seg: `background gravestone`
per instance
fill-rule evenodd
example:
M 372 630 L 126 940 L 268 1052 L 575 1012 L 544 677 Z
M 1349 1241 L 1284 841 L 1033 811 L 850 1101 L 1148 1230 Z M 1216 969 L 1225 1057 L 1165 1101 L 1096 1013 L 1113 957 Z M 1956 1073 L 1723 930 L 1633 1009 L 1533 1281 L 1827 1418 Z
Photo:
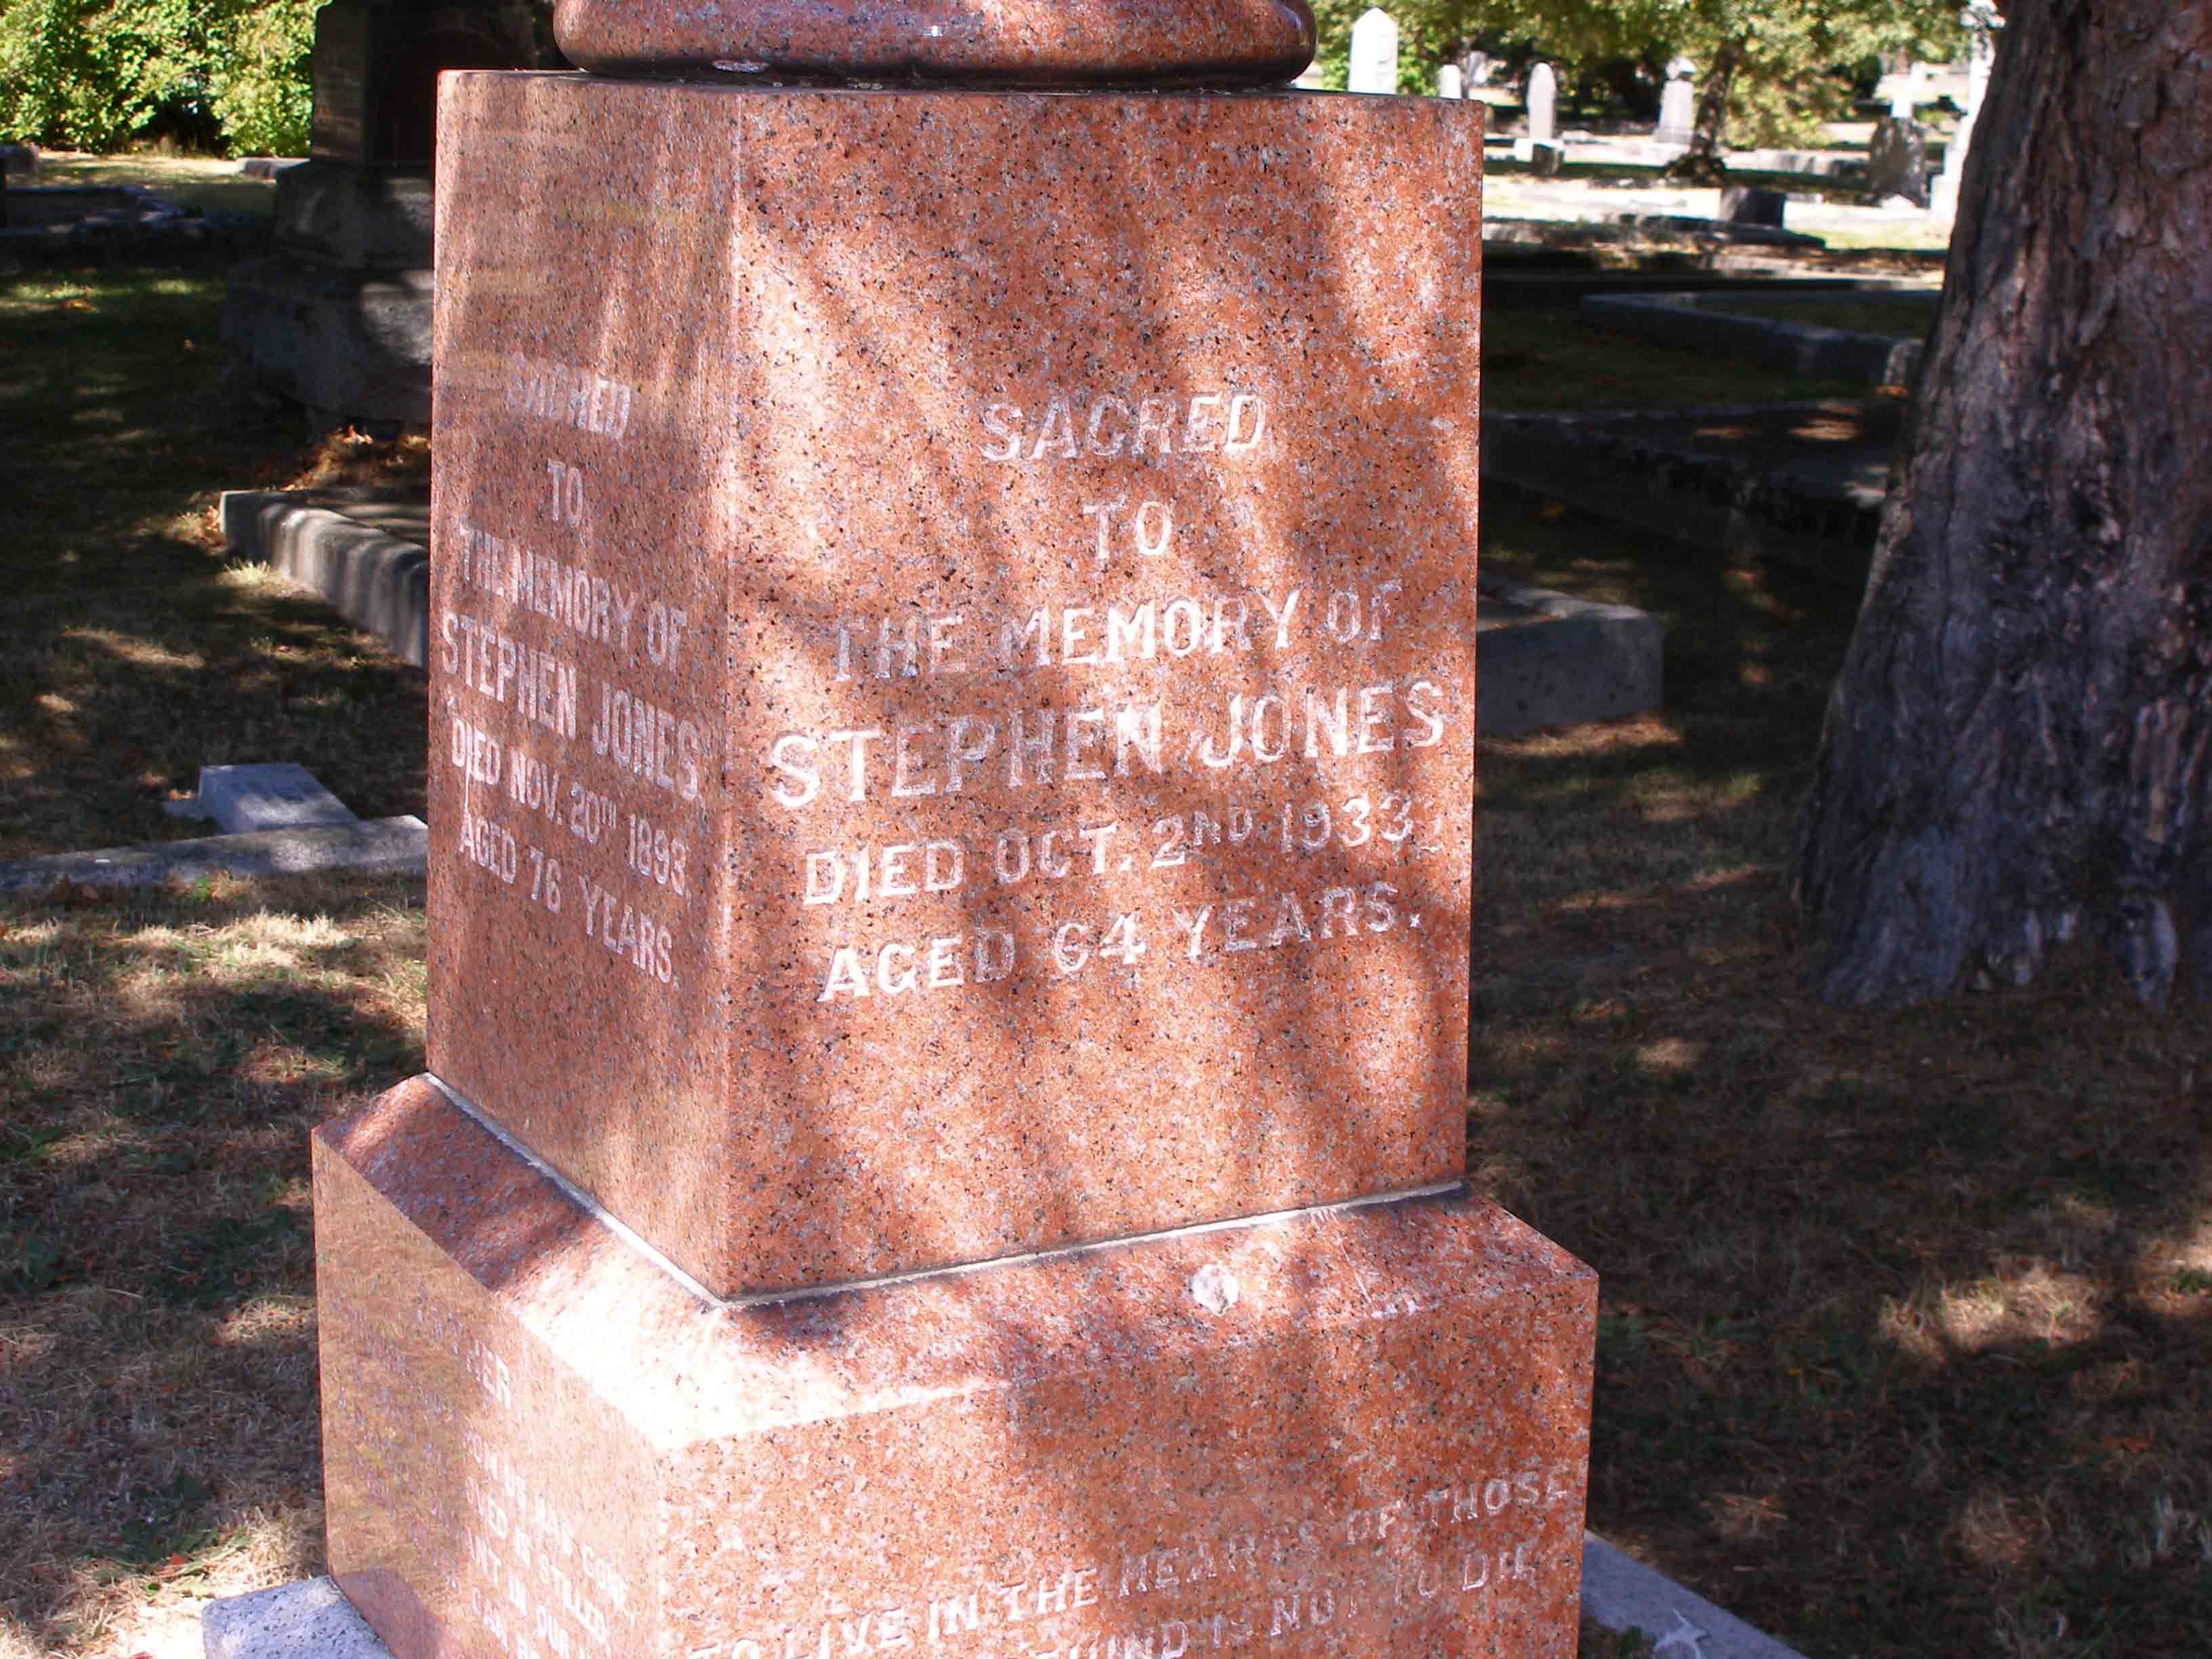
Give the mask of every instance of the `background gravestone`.
M 1661 111 L 1653 137 L 1657 143 L 1687 146 L 1694 137 L 1696 95 L 1695 66 L 1688 58 L 1678 57 L 1666 65 L 1667 78 L 1662 98 Z
M 394 1652 L 775 1659 L 909 1646 L 940 1654 L 1572 1652 L 1595 1293 L 1589 1271 L 1462 1186 L 1471 862 L 1479 273 L 1430 204 L 1480 198 L 1482 112 L 1464 101 L 1224 92 L 850 88 L 761 81 L 782 55 L 818 70 L 823 46 L 770 7 L 668 9 L 643 25 L 562 11 L 573 54 L 713 80 L 465 74 L 447 77 L 441 120 L 428 1074 L 316 1135 L 316 1212 L 331 1571 Z M 1311 52 L 1310 18 L 1269 0 L 1200 0 L 1169 11 L 1062 7 L 1039 33 L 990 9 L 931 70 L 976 76 L 1133 46 L 1160 70 L 1274 78 Z M 852 22 L 854 64 L 928 45 Z
M 514 0 L 336 0 L 316 14 L 310 160 L 277 173 L 274 252 L 233 271 L 224 310 L 224 337 L 262 388 L 305 407 L 315 425 L 423 423 L 429 420 L 430 334 L 433 305 L 433 192 L 436 76 L 446 68 L 520 69 L 557 64 L 547 6 Z
M 1397 91 L 1400 31 L 1396 21 L 1380 8 L 1371 8 L 1358 18 L 1352 27 L 1346 88 L 1350 92 L 1367 94 L 1394 94 Z
M 1946 149 L 1942 167 L 1930 186 L 1930 207 L 1946 216 L 1955 212 L 1960 187 L 1994 58 L 1996 32 L 2002 27 L 2002 17 L 1987 0 L 1978 0 L 1965 8 L 1960 17 L 1966 28 L 1967 65 L 1965 106 Z
M 1925 130 L 1915 120 L 1892 116 L 1879 118 L 1869 143 L 1866 191 L 1869 201 L 1878 204 L 1899 197 L 1918 208 L 1928 208 L 1930 201 Z
M 1556 148 L 1557 75 L 1550 63 L 1539 61 L 1530 69 L 1524 94 L 1527 135 L 1515 145 L 1516 160 L 1534 161 L 1539 147 Z

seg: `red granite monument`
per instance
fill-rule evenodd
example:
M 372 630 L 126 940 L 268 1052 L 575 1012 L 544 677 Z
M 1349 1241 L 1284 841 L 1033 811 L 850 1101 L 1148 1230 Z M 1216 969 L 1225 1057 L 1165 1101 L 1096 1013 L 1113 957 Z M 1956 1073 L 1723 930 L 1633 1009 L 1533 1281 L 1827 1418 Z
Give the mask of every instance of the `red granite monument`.
M 441 94 L 433 617 L 430 1073 L 317 1135 L 317 1203 L 332 1572 L 396 1653 L 847 1659 L 896 1648 L 1046 1659 L 1185 1659 L 1228 1650 L 1565 1656 L 1573 1651 L 1595 1284 L 1589 1271 L 1462 1186 L 1472 799 L 1479 293 L 1456 225 L 1480 191 L 1478 106 L 1261 90 L 1311 49 L 1305 8 L 1277 3 L 663 8 L 577 3 L 556 14 L 569 55 L 628 75 L 453 75 Z M 933 86 L 825 85 L 842 37 L 852 79 L 899 64 Z M 1118 90 L 1143 64 L 1095 43 L 1115 27 L 1150 52 L 1163 89 Z

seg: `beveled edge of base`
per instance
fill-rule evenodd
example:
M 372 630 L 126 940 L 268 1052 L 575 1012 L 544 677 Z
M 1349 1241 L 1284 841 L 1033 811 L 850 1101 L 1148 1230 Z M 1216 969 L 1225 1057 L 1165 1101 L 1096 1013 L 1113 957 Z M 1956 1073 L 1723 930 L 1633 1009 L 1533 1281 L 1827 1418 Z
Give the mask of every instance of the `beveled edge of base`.
M 1597 1276 L 1587 1265 L 1465 1185 L 1127 1239 L 738 1304 L 705 1300 L 454 1102 L 428 1073 L 403 1083 L 313 1133 L 319 1246 L 330 1181 L 387 1208 L 651 1440 L 665 1446 L 888 1409 L 945 1393 L 1024 1386 L 1097 1370 L 1100 1338 L 1139 1334 L 1161 1358 L 1352 1333 L 1382 1317 L 1534 1316 L 1546 1304 L 1581 1328 L 1571 1364 L 1588 1376 Z M 1237 1274 L 1280 1275 L 1294 1260 L 1304 1276 L 1292 1300 L 1243 1291 Z M 833 1328 L 851 1341 L 827 1353 L 820 1334 Z

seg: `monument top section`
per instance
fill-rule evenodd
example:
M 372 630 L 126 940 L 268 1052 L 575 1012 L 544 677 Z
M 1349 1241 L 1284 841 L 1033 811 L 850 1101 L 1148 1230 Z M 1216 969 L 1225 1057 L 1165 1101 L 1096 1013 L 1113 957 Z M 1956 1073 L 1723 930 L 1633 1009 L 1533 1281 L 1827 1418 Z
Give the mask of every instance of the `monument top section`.
M 1262 85 L 1288 82 L 1310 64 L 1316 45 L 1316 22 L 1306 0 L 703 0 L 697 4 L 655 3 L 653 0 L 556 0 L 554 28 L 562 51 L 579 67 L 599 73 L 709 78 L 783 76 L 1039 85 L 1150 84 Z

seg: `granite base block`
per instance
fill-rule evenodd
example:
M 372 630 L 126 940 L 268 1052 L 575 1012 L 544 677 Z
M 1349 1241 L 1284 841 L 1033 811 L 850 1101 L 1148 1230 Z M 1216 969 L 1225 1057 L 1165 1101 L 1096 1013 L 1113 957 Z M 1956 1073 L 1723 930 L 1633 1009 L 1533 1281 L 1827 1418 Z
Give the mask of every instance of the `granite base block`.
M 428 423 L 430 417 L 430 366 L 434 278 L 429 269 L 368 272 L 283 252 L 236 265 L 229 274 L 222 335 L 258 383 L 318 415 L 368 422 Z
M 314 1163 L 330 1557 L 334 1577 L 396 1655 L 726 1658 L 1203 1659 L 1233 1654 L 1571 1656 L 1576 1646 L 1596 1279 L 1586 1267 L 1464 1188 L 1212 1226 L 781 1298 L 712 1299 L 607 1221 L 423 1077 L 316 1133 Z

